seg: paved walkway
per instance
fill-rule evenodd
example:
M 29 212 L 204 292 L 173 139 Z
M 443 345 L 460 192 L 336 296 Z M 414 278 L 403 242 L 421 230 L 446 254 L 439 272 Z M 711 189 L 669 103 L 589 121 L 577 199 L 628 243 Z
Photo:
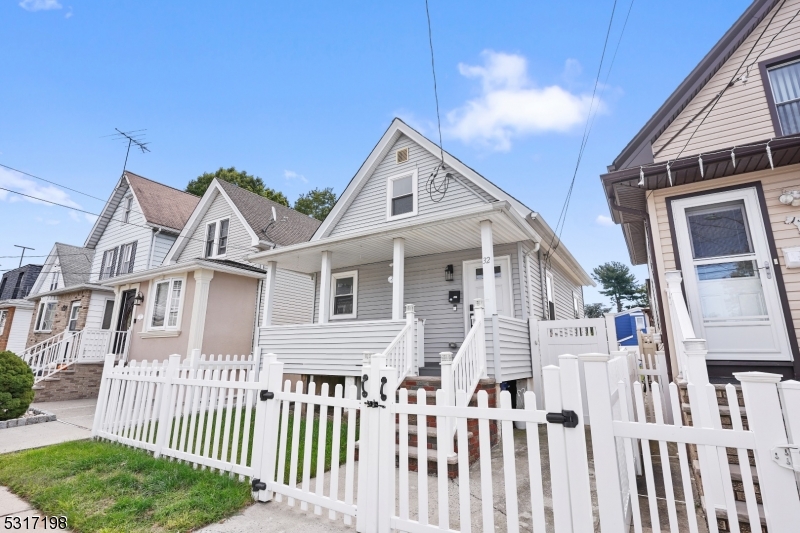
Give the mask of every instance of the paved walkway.
M 56 414 L 57 421 L 4 429 L 0 430 L 0 454 L 40 447 L 76 440 L 87 439 L 91 437 L 91 427 L 96 403 L 96 399 L 33 403 L 32 407 Z
M 12 493 L 5 487 L 0 486 L 0 529 L 8 529 L 16 531 L 54 529 L 49 522 L 45 525 L 41 514 L 29 504 Z M 10 518 L 10 527 L 6 527 L 6 518 Z M 56 529 L 56 531 L 70 531 L 63 529 Z

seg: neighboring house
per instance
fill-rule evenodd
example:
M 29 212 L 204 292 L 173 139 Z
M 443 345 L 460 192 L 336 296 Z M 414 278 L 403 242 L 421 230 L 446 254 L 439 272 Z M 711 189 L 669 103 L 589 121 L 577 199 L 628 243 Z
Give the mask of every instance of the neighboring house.
M 257 313 L 266 271 L 245 259 L 255 251 L 274 249 L 307 241 L 319 226 L 320 222 L 301 213 L 229 183 L 215 179 L 197 205 L 161 266 L 143 272 L 120 275 L 102 282 L 114 289 L 123 301 L 131 301 L 136 308 L 128 358 L 132 360 L 162 360 L 175 353 L 187 356 L 196 348 L 205 354 L 246 355 L 252 353 Z M 277 323 L 295 323 L 311 320 L 314 286 L 310 276 L 279 270 L 275 319 Z
M 528 319 L 572 319 L 583 316 L 582 286 L 594 284 L 563 244 L 552 250 L 553 232 L 543 218 L 445 151 L 444 168 L 439 170 L 435 191 L 427 180 L 440 162 L 440 148 L 399 119 L 393 121 L 310 241 L 255 253 L 248 258 L 279 272 L 283 269 L 314 277 L 315 289 L 306 296 L 296 295 L 297 305 L 313 301 L 314 311 L 302 325 L 287 325 L 277 320 L 278 296 L 280 281 L 267 280 L 265 309 L 260 320 L 259 344 L 263 352 L 275 352 L 291 373 L 353 377 L 360 376 L 363 352 L 384 352 L 405 329 L 405 304 L 415 304 L 414 360 L 409 374 L 438 374 L 441 352 L 457 352 L 471 329 L 476 298 L 485 300 L 487 374 L 498 381 L 529 380 L 534 372 Z
M 800 19 L 794 19 L 800 0 L 755 0 L 621 152 L 601 178 L 614 221 L 621 224 L 632 264 L 648 264 L 652 286 L 652 310 L 670 359 L 673 376 L 681 375 L 685 337 L 707 339 L 707 371 L 712 380 L 732 381 L 734 371 L 771 371 L 792 379 L 800 378 L 800 354 L 797 340 L 800 323 L 800 89 Z
M 647 324 L 647 318 L 644 312 L 641 308 L 631 308 L 620 313 L 614 314 L 614 319 L 617 338 L 618 343 L 622 346 L 638 346 L 638 332 L 646 332 Z
M 42 269 L 42 265 L 29 264 L 5 273 L 0 281 L 0 352 L 7 350 L 19 354 L 24 350 L 33 311 L 33 304 L 25 298 L 29 293 L 34 284 L 39 273 Z

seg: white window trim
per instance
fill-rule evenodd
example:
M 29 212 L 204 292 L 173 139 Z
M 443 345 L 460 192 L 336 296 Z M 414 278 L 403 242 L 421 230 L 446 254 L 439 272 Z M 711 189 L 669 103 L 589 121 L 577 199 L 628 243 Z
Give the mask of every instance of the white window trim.
M 123 198 L 123 215 L 122 220 L 123 224 L 129 223 L 130 219 L 130 215 L 132 210 L 133 204 L 132 205 L 133 199 L 132 195 L 128 195 Z
M 41 301 L 38 307 L 34 325 L 34 332 L 43 332 L 47 333 L 52 331 L 52 327 L 49 329 L 39 329 L 40 321 L 44 318 L 43 314 L 45 306 L 53 303 L 54 309 L 54 315 L 57 310 L 57 301 Z
M 116 276 L 118 271 L 120 276 L 129 273 L 130 269 L 130 259 L 135 259 L 132 257 L 133 249 L 133 242 L 130 243 L 126 243 L 119 246 L 118 259 L 118 263 L 114 269 L 114 276 Z M 122 266 L 125 262 L 125 253 L 130 252 L 129 263 L 123 270 Z
M 1 311 L 0 309 L 0 334 L 1 336 L 4 332 L 7 319 L 7 315 L 8 311 L 6 309 L 2 309 Z
M 386 185 L 386 221 L 392 221 L 412 217 L 418 215 L 418 202 L 419 198 L 418 181 L 418 171 L 415 167 L 415 169 L 396 174 L 387 178 Z M 410 176 L 412 179 L 413 210 L 410 212 L 392 216 L 392 182 L 399 179 L 405 178 Z
M 183 310 L 185 301 L 185 296 L 187 288 L 187 276 L 181 276 L 167 277 L 151 280 L 148 289 L 148 302 L 142 329 L 142 333 L 153 332 L 173 331 L 179 332 L 181 327 Z M 165 282 L 170 282 L 169 296 L 171 299 L 172 287 L 172 282 L 178 280 L 182 282 L 182 287 L 178 305 L 178 314 L 175 326 L 168 326 L 169 306 L 169 299 L 165 311 L 164 326 L 151 326 L 155 306 L 156 288 L 158 284 Z
M 101 266 L 103 267 L 100 272 L 99 277 L 100 280 L 112 279 L 115 275 L 116 265 L 112 265 L 114 257 L 114 251 L 120 247 L 114 247 L 103 251 L 101 258 Z M 111 269 L 107 276 L 105 269 L 108 269 L 111 265 Z M 110 258 L 111 263 L 105 259 Z
M 215 220 L 209 221 L 205 224 L 205 229 L 203 241 L 203 258 L 219 259 L 227 257 L 227 251 L 230 247 L 230 241 L 231 229 L 230 216 L 226 216 Z M 228 241 L 226 244 L 226 252 L 222 254 L 217 254 L 219 246 L 219 240 L 221 224 L 223 220 L 228 220 Z M 216 224 L 212 250 L 212 254 L 207 256 L 205 255 L 206 251 L 208 231 L 208 227 L 212 224 Z
M 332 273 L 331 276 L 329 310 L 329 320 L 350 319 L 357 318 L 358 286 L 358 270 L 353 271 Z M 353 278 L 353 313 L 345 315 L 334 315 L 335 303 L 335 283 L 337 279 L 351 277 Z
M 547 315 L 547 320 L 556 320 L 556 302 L 555 295 L 556 293 L 554 276 L 550 270 L 545 270 L 545 286 L 544 290 L 545 294 L 545 299 L 548 306 L 545 311 Z M 553 305 L 553 317 L 550 316 L 550 312 L 549 305 L 551 301 Z M 547 289 L 548 285 L 548 280 L 550 288 L 549 295 Z
M 81 307 L 81 301 L 75 301 L 70 304 L 69 310 L 69 314 L 67 316 L 67 328 L 66 326 L 67 331 L 71 331 L 76 332 L 78 331 L 77 327 L 78 323 L 79 315 L 75 317 L 75 321 L 76 329 L 72 330 L 70 327 L 72 320 L 72 315 L 73 311 L 76 307 L 79 308 Z

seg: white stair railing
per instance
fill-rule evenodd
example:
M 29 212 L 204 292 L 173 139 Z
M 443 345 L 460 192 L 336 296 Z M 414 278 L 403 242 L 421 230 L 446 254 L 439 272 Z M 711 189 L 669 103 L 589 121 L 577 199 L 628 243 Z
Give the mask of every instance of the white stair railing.
M 83 331 L 72 332 L 65 331 L 30 348 L 23 353 L 22 358 L 30 367 L 34 374 L 34 383 L 37 383 L 70 366 L 76 362 L 79 356 L 82 336 Z
M 411 374 L 415 362 L 414 351 L 415 321 L 413 304 L 406 304 L 406 325 L 384 351 L 387 366 L 394 367 L 397 372 L 397 383 L 398 387 L 406 377 Z
M 678 363 L 679 377 L 688 381 L 688 361 L 684 341 L 697 338 L 693 326 L 682 291 L 682 275 L 680 271 L 667 271 L 665 275 L 667 283 L 666 291 L 668 300 L 670 320 L 674 347 L 673 348 Z M 707 378 L 703 381 L 707 382 Z
M 451 363 L 452 389 L 450 396 L 454 403 L 456 391 L 464 391 L 468 402 L 474 393 L 480 380 L 487 377 L 485 332 L 484 307 L 481 299 L 475 299 L 473 324 L 463 343 Z

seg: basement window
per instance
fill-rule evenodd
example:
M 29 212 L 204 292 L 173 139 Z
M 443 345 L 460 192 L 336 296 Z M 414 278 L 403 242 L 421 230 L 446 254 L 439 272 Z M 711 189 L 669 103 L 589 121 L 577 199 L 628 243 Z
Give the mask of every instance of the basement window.
M 416 215 L 418 206 L 417 181 L 417 170 L 397 175 L 388 178 L 387 183 L 387 220 L 394 220 L 408 217 Z

